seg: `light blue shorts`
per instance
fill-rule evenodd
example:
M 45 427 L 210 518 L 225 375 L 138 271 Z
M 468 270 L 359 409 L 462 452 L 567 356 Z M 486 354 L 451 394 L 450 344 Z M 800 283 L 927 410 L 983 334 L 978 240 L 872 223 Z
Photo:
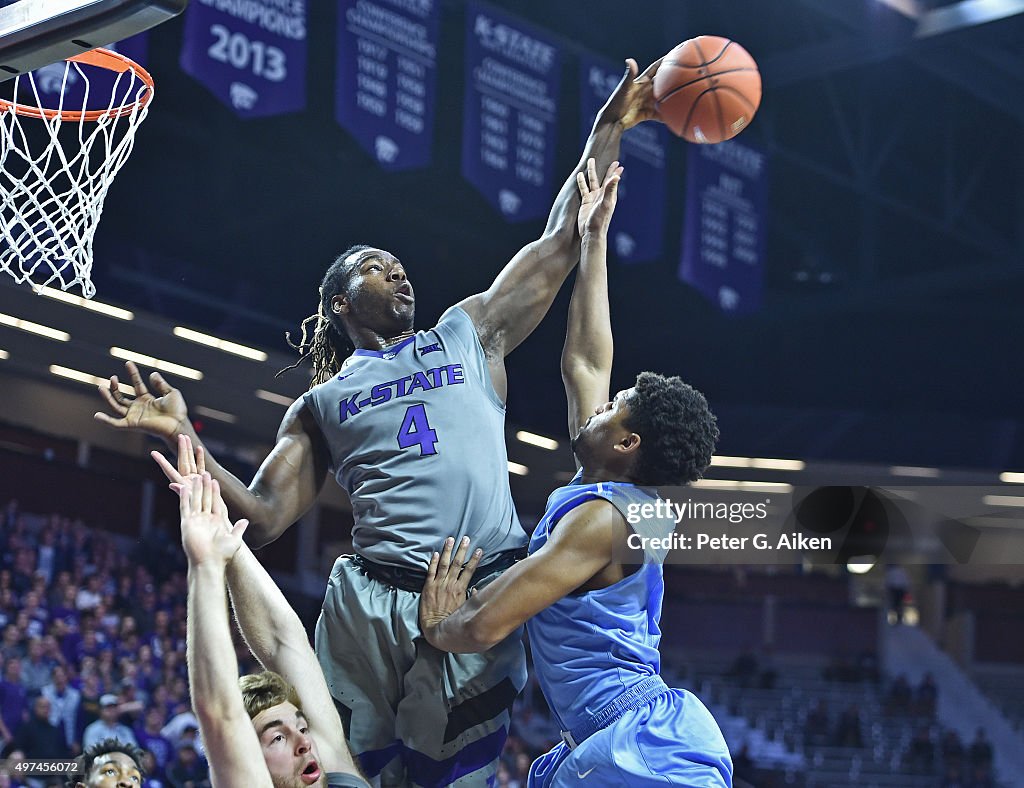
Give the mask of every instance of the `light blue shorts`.
M 732 788 L 732 764 L 727 745 L 715 719 L 697 697 L 685 690 L 674 689 L 644 706 L 626 713 L 611 725 L 594 734 L 572 750 L 563 742 L 535 761 L 530 769 L 528 788 L 577 788 L 657 786 L 678 785 L 690 788 Z

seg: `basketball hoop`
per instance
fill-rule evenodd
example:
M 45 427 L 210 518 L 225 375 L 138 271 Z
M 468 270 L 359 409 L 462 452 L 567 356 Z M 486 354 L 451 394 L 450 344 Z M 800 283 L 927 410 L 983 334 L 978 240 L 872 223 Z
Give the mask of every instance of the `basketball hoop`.
M 0 269 L 20 283 L 29 281 L 36 285 L 58 286 L 65 291 L 79 284 L 88 299 L 96 293 L 91 277 L 93 239 L 109 186 L 130 155 L 138 128 L 145 118 L 154 93 L 154 80 L 144 68 L 122 54 L 104 49 L 96 49 L 71 57 L 64 61 L 15 78 L 12 100 L 0 99 Z M 106 81 L 114 80 L 107 96 Z M 46 99 L 46 94 L 56 94 L 55 101 Z M 101 108 L 90 110 L 90 100 Z

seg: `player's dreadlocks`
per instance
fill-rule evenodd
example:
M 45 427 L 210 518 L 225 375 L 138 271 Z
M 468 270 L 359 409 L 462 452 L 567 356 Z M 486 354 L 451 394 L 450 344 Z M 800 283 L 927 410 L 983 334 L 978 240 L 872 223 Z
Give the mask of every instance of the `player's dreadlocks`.
M 332 299 L 347 289 L 351 268 L 344 263 L 353 254 L 372 247 L 358 243 L 340 254 L 328 269 L 319 288 L 320 300 L 317 311 L 301 322 L 301 337 L 298 343 L 292 342 L 290 331 L 286 335 L 289 345 L 299 352 L 300 358 L 296 363 L 281 372 L 293 369 L 307 359 L 312 362 L 313 375 L 309 388 L 327 381 L 340 372 L 341 363 L 352 347 L 340 319 L 330 307 Z
M 143 763 L 144 751 L 137 746 L 114 738 L 108 738 L 98 742 L 87 748 L 81 757 L 81 764 L 80 773 L 84 774 L 84 779 L 73 776 L 68 779 L 67 788 L 75 788 L 80 782 L 88 785 L 95 762 L 100 756 L 112 753 L 121 753 L 129 757 L 134 763 L 140 774 L 145 778 L 146 772 Z

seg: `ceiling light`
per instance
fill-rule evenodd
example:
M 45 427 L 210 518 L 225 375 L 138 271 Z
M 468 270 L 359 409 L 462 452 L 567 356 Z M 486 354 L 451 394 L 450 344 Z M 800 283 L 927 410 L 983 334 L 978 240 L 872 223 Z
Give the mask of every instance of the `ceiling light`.
M 159 370 L 195 380 L 202 380 L 204 376 L 202 372 L 195 369 L 164 360 L 118 347 L 110 347 L 111 356 L 124 360 L 130 361 Z
M 66 332 L 62 331 L 43 325 L 11 316 L 0 312 L 0 325 L 5 325 L 42 336 L 55 340 L 65 342 L 70 340 L 70 335 Z
M 548 450 L 557 450 L 559 446 L 558 441 L 547 437 L 523 430 L 516 432 L 515 437 L 521 442 Z
M 202 416 L 212 419 L 232 424 L 237 422 L 237 415 L 200 405 L 193 408 L 194 412 Z
M 999 482 L 1017 484 L 1024 484 L 1024 473 L 1016 472 L 1004 472 L 999 475 Z
M 528 474 L 529 470 L 527 466 L 510 461 L 508 461 L 508 468 L 509 472 L 517 475 L 524 476 Z
M 260 399 L 286 407 L 290 407 L 294 403 L 294 398 L 288 397 L 261 389 L 255 390 L 255 396 Z
M 268 357 L 266 352 L 240 344 L 180 326 L 175 326 L 172 333 L 177 337 L 218 349 L 225 352 L 258 361 L 266 361 Z
M 101 302 L 86 299 L 61 290 L 44 286 L 39 286 L 33 289 L 38 294 L 60 301 L 74 305 L 112 317 L 123 320 L 131 320 L 135 317 L 133 312 Z
M 58 365 L 50 365 L 48 369 L 50 373 L 68 379 L 91 385 L 109 387 L 110 382 L 109 378 L 104 378 L 77 370 Z M 125 394 L 134 395 L 134 390 L 130 385 L 119 382 L 118 388 L 121 393 Z

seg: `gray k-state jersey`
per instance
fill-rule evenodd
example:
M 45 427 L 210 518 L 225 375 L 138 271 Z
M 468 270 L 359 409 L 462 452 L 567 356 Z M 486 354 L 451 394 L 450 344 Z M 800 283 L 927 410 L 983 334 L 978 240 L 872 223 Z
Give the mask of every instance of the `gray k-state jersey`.
M 334 378 L 313 388 L 303 397 L 326 438 L 337 481 L 350 495 L 354 516 L 353 541 L 356 552 L 371 561 L 409 568 L 425 569 L 432 552 L 441 548 L 445 537 L 469 535 L 473 547 L 483 548 L 485 563 L 499 552 L 521 548 L 528 541 L 516 514 L 509 487 L 504 427 L 505 407 L 493 387 L 483 351 L 473 322 L 461 308 L 451 307 L 435 327 L 383 351 L 357 349 Z

